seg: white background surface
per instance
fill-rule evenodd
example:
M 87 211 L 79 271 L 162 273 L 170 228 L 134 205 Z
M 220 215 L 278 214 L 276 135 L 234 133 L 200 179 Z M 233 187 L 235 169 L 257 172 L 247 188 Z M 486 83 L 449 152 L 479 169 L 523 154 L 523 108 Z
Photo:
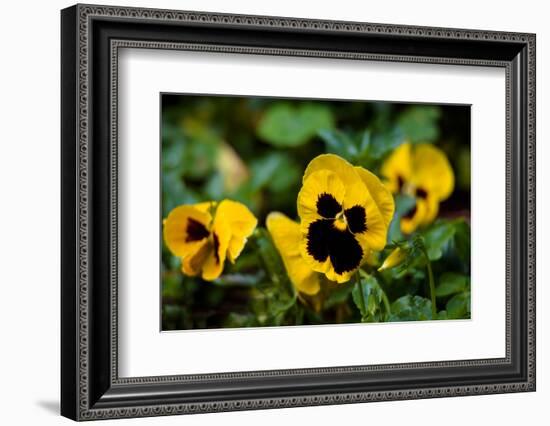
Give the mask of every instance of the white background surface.
M 2 64 L 0 71 L 0 102 L 1 108 L 0 143 L 0 193 L 2 202 L 0 225 L 0 320 L 2 335 L 0 358 L 0 422 L 7 425 L 30 424 L 50 425 L 69 424 L 68 420 L 58 417 L 59 373 L 59 34 L 59 9 L 72 3 L 53 0 L 48 2 L 29 1 L 3 3 L 1 32 Z M 546 264 L 550 255 L 548 242 L 550 203 L 544 189 L 550 185 L 549 148 L 550 126 L 545 118 L 550 114 L 548 79 L 550 72 L 550 29 L 547 24 L 548 13 L 540 0 L 482 2 L 465 0 L 444 5 L 439 1 L 415 1 L 360 2 L 352 0 L 333 2 L 282 0 L 268 2 L 208 0 L 106 1 L 102 3 L 171 8 L 409 24 L 537 32 L 537 131 L 538 147 L 537 154 L 538 222 L 537 229 L 538 287 L 537 291 L 538 383 L 536 393 L 363 404 L 163 418 L 108 421 L 101 424 L 123 424 L 252 425 L 307 424 L 313 421 L 318 425 L 344 423 L 425 425 L 430 424 L 458 425 L 475 424 L 488 420 L 497 425 L 546 424 L 550 397 L 550 376 L 548 343 L 550 338 L 550 293 L 547 287 L 550 277 Z
M 119 189 L 121 196 L 119 207 L 119 374 L 125 377 L 318 367 L 466 359 L 497 358 L 505 356 L 505 186 L 505 74 L 502 68 L 418 64 L 380 63 L 309 58 L 230 55 L 215 53 L 124 49 L 119 55 Z M 203 93 L 344 99 L 380 100 L 412 102 L 471 104 L 472 124 L 472 229 L 472 319 L 465 321 L 289 327 L 222 330 L 199 330 L 159 333 L 159 305 L 158 206 L 150 201 L 159 199 L 159 94 L 168 91 L 179 93 Z M 484 173 L 489 162 L 492 166 L 491 173 Z M 219 347 L 225 347 L 224 356 L 219 356 Z

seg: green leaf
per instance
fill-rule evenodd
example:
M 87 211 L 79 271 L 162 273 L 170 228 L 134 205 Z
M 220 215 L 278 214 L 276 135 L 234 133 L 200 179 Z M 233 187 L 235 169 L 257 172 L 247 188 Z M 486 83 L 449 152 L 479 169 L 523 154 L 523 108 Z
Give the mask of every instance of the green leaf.
M 182 171 L 182 164 L 185 157 L 185 143 L 174 143 L 169 145 L 162 147 L 162 167 L 163 171 L 174 170 L 178 171 L 178 172 Z
M 470 264 L 471 246 L 471 235 L 470 226 L 465 220 L 461 219 L 455 223 L 455 237 L 454 241 L 457 254 L 463 263 L 468 265 Z
M 162 290 L 162 294 L 163 298 L 169 298 L 175 301 L 181 301 L 184 296 L 184 289 L 181 280 L 181 274 L 177 273 L 167 273 L 163 275 Z
M 454 223 L 452 222 L 441 220 L 432 225 L 424 234 L 425 242 L 429 259 L 433 261 L 440 259 L 445 251 L 452 242 L 455 234 L 456 228 Z
M 428 320 L 432 319 L 431 302 L 430 300 L 416 295 L 415 296 L 407 295 L 401 297 L 393 302 L 391 306 L 391 314 L 388 321 L 409 321 Z
M 350 161 L 356 158 L 358 154 L 358 150 L 350 136 L 343 132 L 337 129 L 323 129 L 318 132 L 319 137 L 324 141 L 328 152 L 336 154 Z
M 263 228 L 258 228 L 254 234 L 254 239 L 258 248 L 259 253 L 265 266 L 270 281 L 264 286 L 259 287 L 260 292 L 262 292 L 267 306 L 267 311 L 270 316 L 272 325 L 279 325 L 283 315 L 296 303 L 297 297 L 297 293 L 289 279 L 282 261 L 268 233 Z
M 361 314 L 362 322 L 376 322 L 385 320 L 387 310 L 383 304 L 385 295 L 376 278 L 370 275 L 362 274 L 359 282 L 356 282 L 352 291 L 352 297 Z
M 251 314 L 243 314 L 231 312 L 224 321 L 224 327 L 229 328 L 234 328 L 249 327 L 258 325 L 255 316 Z
M 470 318 L 470 292 L 466 291 L 453 296 L 447 303 L 446 308 L 449 319 L 465 319 Z
M 381 159 L 402 144 L 405 140 L 403 132 L 398 128 L 393 128 L 388 131 L 372 134 L 370 138 L 368 150 L 366 152 L 370 158 L 377 160 Z
M 468 288 L 469 278 L 466 276 L 451 272 L 442 274 L 439 280 L 440 284 L 436 287 L 436 297 L 445 297 L 465 291 Z
M 437 312 L 437 319 L 440 320 L 445 320 L 449 319 L 446 311 L 444 310 Z
M 403 131 L 407 139 L 409 139 L 412 143 L 423 142 L 431 142 L 436 140 L 439 136 L 439 131 L 438 120 L 441 114 L 440 108 L 436 106 L 428 106 L 414 105 L 416 106 L 411 106 L 401 113 L 397 121 L 399 126 Z
M 204 187 L 204 191 L 209 199 L 218 200 L 223 198 L 224 192 L 224 185 L 223 176 L 219 173 L 214 173 L 207 181 Z
M 301 179 L 300 171 L 296 163 L 286 155 L 277 152 L 273 152 L 252 162 L 251 167 L 251 186 L 252 190 L 257 191 L 263 188 L 268 188 L 275 192 L 285 191 L 295 183 Z
M 280 290 L 292 293 L 294 293 L 294 289 L 288 277 L 283 263 L 267 231 L 262 228 L 257 228 L 254 234 L 254 239 L 258 249 L 258 251 L 268 273 L 268 277 L 275 286 L 280 287 Z
M 363 133 L 359 142 L 359 155 L 362 156 L 367 155 L 368 152 L 370 147 L 371 141 L 371 134 L 370 130 L 366 129 Z
M 275 103 L 266 110 L 259 123 L 257 129 L 257 133 L 260 138 L 266 142 L 278 147 L 296 147 L 304 144 L 317 134 L 320 130 L 333 128 L 334 123 L 334 119 L 330 108 L 326 105 L 318 103 L 305 103 L 294 106 L 289 103 Z
M 221 276 L 217 279 L 212 282 L 212 285 L 215 285 L 223 287 L 253 287 L 259 284 L 261 280 L 266 276 L 261 270 L 254 274 L 234 273 L 227 273 Z
M 162 177 L 163 204 L 163 217 L 166 217 L 171 210 L 177 206 L 183 204 L 188 204 L 197 202 L 199 198 L 191 191 L 186 187 L 182 179 L 177 171 L 170 171 L 166 172 L 163 172 Z
M 403 239 L 403 235 L 401 231 L 400 224 L 401 219 L 403 215 L 410 211 L 414 206 L 416 202 L 415 198 L 410 196 L 404 195 L 399 194 L 394 197 L 395 203 L 395 211 L 394 216 L 390 224 L 388 235 L 388 241 L 397 241 Z
M 342 285 L 342 284 L 338 285 L 328 293 L 328 295 L 325 300 L 323 305 L 324 309 L 328 309 L 334 306 L 338 305 L 347 301 L 350 293 L 352 292 L 354 287 L 348 283 Z

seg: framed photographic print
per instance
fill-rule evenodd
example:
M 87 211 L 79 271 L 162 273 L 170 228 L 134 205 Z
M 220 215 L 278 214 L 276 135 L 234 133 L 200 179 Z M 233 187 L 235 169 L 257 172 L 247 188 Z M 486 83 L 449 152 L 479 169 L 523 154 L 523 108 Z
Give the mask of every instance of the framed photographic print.
M 62 414 L 75 420 L 131 417 L 527 391 L 535 391 L 535 35 L 527 34 L 85 5 L 77 5 L 61 11 L 62 42 Z

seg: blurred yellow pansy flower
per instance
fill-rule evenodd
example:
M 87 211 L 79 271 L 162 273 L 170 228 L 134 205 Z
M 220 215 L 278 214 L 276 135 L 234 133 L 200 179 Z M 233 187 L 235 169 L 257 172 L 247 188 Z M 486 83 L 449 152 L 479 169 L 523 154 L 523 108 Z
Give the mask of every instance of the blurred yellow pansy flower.
M 401 220 L 400 226 L 403 233 L 408 234 L 414 232 L 417 227 L 431 223 L 437 216 L 440 202 L 448 198 L 454 189 L 454 174 L 448 159 L 440 149 L 430 144 L 423 144 L 413 145 L 406 143 L 399 146 L 387 159 L 381 167 L 381 175 L 387 179 L 387 185 L 393 194 L 401 193 L 415 198 L 415 205 Z
M 245 246 L 247 239 L 253 232 L 257 224 L 257 220 L 247 207 L 238 202 L 230 200 L 224 200 L 219 203 L 213 202 L 206 202 L 190 205 L 182 205 L 173 209 L 164 221 L 163 235 L 165 243 L 171 252 L 182 259 L 182 272 L 187 275 L 194 276 L 201 274 L 204 280 L 211 281 L 219 277 L 223 270 L 226 257 L 233 263 Z
M 340 283 L 348 281 L 353 273 L 364 263 L 372 250 L 378 251 L 383 249 L 386 243 L 388 228 L 394 212 L 394 202 L 391 193 L 374 174 L 361 167 L 355 167 L 337 155 L 323 154 L 313 159 L 306 168 L 297 201 L 298 214 L 301 220 L 300 254 L 312 270 L 325 274 L 328 279 Z

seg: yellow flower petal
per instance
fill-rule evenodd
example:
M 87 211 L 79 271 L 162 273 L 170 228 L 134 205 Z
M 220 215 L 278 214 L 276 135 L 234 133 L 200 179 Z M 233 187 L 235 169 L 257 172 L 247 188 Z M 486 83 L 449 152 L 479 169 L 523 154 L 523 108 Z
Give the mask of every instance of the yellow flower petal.
M 371 249 L 377 251 L 381 250 L 386 246 L 388 228 L 374 201 L 371 201 L 365 204 L 367 230 L 359 233 L 354 233 L 355 238 L 359 241 L 364 251 Z
M 294 286 L 298 291 L 308 295 L 313 295 L 318 293 L 320 289 L 320 285 L 319 274 L 312 270 L 304 261 L 300 253 L 299 247 L 301 238 L 300 225 L 279 212 L 271 212 L 266 219 L 266 226 L 282 259 L 289 277 Z
M 415 231 L 420 225 L 424 224 L 427 212 L 427 203 L 421 199 L 417 199 L 413 214 L 412 215 L 402 217 L 400 224 L 401 232 L 405 234 L 409 234 Z
M 226 199 L 220 203 L 216 211 L 216 218 L 220 217 L 226 220 L 231 236 L 228 245 L 228 251 L 227 256 L 233 264 L 244 248 L 248 238 L 257 226 L 257 219 L 246 206 L 238 202 Z
M 426 210 L 423 218 L 422 219 L 422 225 L 426 225 L 434 221 L 437 216 L 439 209 L 439 201 L 436 197 L 429 194 L 427 198 L 423 201 L 426 207 Z
M 411 179 L 412 171 L 412 164 L 411 143 L 404 143 L 395 149 L 382 165 L 381 170 L 381 175 L 387 179 L 387 185 L 389 190 L 393 193 L 397 193 L 401 191 L 403 184 Z
M 363 181 L 379 210 L 385 224 L 388 228 L 393 217 L 395 209 L 395 205 L 393 197 L 388 188 L 382 183 L 378 177 L 371 172 L 361 167 L 355 167 L 355 168 L 359 176 Z
M 196 252 L 197 246 L 201 245 L 204 239 L 208 238 L 209 234 L 209 226 L 211 219 L 210 214 L 200 210 L 190 205 L 182 205 L 172 210 L 164 221 L 164 227 L 163 232 L 164 240 L 168 248 L 175 256 L 182 257 Z
M 438 148 L 430 144 L 421 144 L 415 146 L 413 155 L 414 173 L 412 177 L 413 182 L 417 188 L 421 188 L 441 201 L 447 198 L 452 192 L 454 188 L 454 174 L 451 166 L 445 154 Z
M 324 170 L 328 170 L 336 174 L 343 184 L 345 189 L 345 197 L 343 203 L 344 208 L 349 208 L 355 205 L 364 205 L 366 196 L 365 186 L 355 169 L 351 164 L 339 156 L 332 154 L 323 154 L 314 158 L 308 165 L 304 173 L 303 182 L 307 180 L 310 175 L 316 172 Z
M 298 212 L 301 219 L 301 227 L 302 237 L 300 245 L 301 254 L 311 269 L 325 274 L 328 279 L 339 283 L 346 282 L 365 260 L 370 250 L 380 250 L 385 246 L 388 226 L 394 211 L 393 198 L 376 176 L 361 168 L 353 166 L 342 158 L 332 154 L 325 154 L 314 158 L 304 172 L 303 185 L 298 198 Z M 326 195 L 331 195 L 325 199 L 319 198 Z
M 329 218 L 335 218 L 337 214 L 341 212 L 343 207 L 343 202 L 346 190 L 342 181 L 337 174 L 330 170 L 319 170 L 309 174 L 307 178 L 303 180 L 303 184 L 297 198 L 297 208 L 298 214 L 303 222 L 309 223 L 322 217 Z
M 212 281 L 218 278 L 222 273 L 226 257 L 228 247 L 231 236 L 231 229 L 228 223 L 222 215 L 216 214 L 212 229 L 212 249 L 208 251 L 208 255 L 207 255 L 202 268 L 202 278 L 207 281 Z
M 355 273 L 356 269 L 352 271 L 346 271 L 342 273 L 339 273 L 335 271 L 333 267 L 331 267 L 325 274 L 327 278 L 328 279 L 337 283 L 344 283 L 349 281 L 354 273 Z
M 198 275 L 201 271 L 203 265 L 210 251 L 212 251 L 213 247 L 211 242 L 207 240 L 202 240 L 200 245 L 197 245 L 195 252 L 187 255 L 182 259 L 182 263 L 181 268 L 183 273 L 189 276 L 194 276 Z

